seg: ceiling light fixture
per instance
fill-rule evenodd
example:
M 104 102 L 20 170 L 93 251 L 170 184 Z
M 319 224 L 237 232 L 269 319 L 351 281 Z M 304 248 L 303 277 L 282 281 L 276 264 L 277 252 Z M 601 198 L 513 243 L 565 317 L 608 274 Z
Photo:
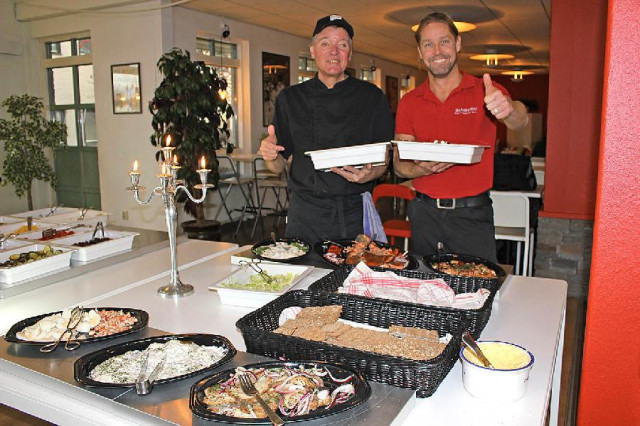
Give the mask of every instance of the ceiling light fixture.
M 491 54 L 486 54 L 474 55 L 469 58 L 473 60 L 485 61 L 486 67 L 496 67 L 499 60 L 508 59 L 513 59 L 514 55 L 507 54 L 489 53 Z
M 477 28 L 478 27 L 474 24 L 468 22 L 460 21 L 454 21 L 454 24 L 458 30 L 459 34 L 460 33 L 471 31 Z M 420 24 L 416 24 L 411 27 L 411 28 L 413 32 L 416 32 Z
M 523 76 L 526 75 L 530 75 L 535 74 L 533 71 L 515 70 L 511 71 L 504 71 L 500 73 L 503 75 L 508 75 L 512 76 L 511 80 L 515 82 L 519 82 L 523 80 Z

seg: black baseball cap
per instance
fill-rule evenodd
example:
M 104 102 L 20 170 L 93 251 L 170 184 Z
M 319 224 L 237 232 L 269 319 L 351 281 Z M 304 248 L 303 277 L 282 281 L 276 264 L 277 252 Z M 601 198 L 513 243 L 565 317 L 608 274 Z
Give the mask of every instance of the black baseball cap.
M 334 14 L 322 18 L 318 20 L 312 36 L 314 36 L 320 32 L 327 27 L 331 26 L 335 26 L 340 27 L 346 30 L 346 31 L 352 40 L 354 36 L 353 27 L 343 18 L 339 15 Z

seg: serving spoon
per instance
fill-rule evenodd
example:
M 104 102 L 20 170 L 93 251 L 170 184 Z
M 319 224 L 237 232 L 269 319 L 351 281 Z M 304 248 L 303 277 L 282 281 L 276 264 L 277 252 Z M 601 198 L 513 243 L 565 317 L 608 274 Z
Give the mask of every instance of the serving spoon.
M 486 357 L 482 351 L 468 331 L 464 331 L 466 332 L 462 334 L 462 341 L 475 355 L 483 364 L 486 367 L 493 369 L 496 369 Z

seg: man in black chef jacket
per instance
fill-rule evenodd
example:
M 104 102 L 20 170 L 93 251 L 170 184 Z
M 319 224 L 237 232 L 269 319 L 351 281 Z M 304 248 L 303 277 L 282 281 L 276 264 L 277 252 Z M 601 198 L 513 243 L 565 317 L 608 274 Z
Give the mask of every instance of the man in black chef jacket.
M 350 167 L 332 168 L 330 172 L 316 171 L 310 158 L 303 153 L 309 151 L 388 141 L 394 137 L 394 121 L 386 98 L 381 90 L 374 85 L 348 76 L 345 72 L 352 53 L 353 27 L 339 15 L 331 15 L 317 20 L 310 47 L 311 56 L 315 60 L 318 71 L 315 77 L 301 84 L 284 89 L 277 97 L 273 124 L 268 127 L 268 135 L 261 143 L 260 152 L 270 170 L 279 174 L 285 166 L 286 160 L 292 157 L 289 175 L 290 202 L 287 221 L 286 236 L 302 239 L 312 244 L 325 239 L 352 238 L 363 232 L 363 204 L 361 194 L 372 189 L 374 180 L 385 172 L 387 165 L 373 166 L 369 163 L 362 168 Z

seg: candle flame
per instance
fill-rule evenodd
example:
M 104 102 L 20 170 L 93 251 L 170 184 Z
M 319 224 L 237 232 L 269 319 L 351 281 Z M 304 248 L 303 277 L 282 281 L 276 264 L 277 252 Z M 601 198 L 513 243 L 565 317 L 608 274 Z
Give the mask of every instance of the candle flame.
M 200 160 L 201 169 L 205 169 L 206 167 L 206 160 L 204 155 L 203 155 Z
M 134 160 L 133 167 L 133 172 L 137 172 L 138 170 L 138 161 L 136 160 Z
M 167 135 L 166 140 L 166 145 L 168 148 L 171 144 L 171 135 Z

